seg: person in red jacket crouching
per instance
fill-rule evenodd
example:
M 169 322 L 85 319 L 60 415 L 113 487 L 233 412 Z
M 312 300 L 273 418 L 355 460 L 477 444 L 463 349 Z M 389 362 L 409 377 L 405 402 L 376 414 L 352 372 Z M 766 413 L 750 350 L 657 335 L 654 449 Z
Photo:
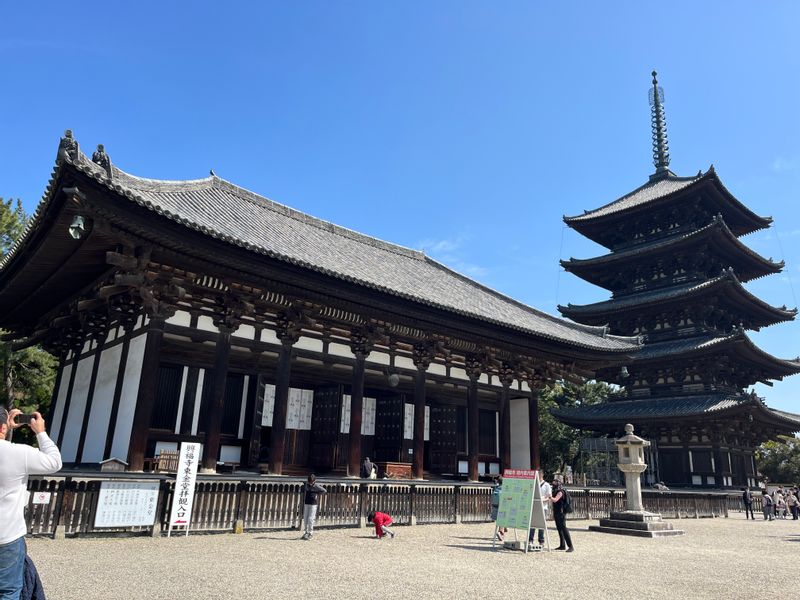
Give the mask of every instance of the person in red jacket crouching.
M 389 514 L 378 512 L 370 512 L 367 517 L 368 522 L 374 523 L 376 535 L 379 539 L 388 534 L 392 539 L 397 535 L 388 528 L 393 524 L 393 522 Z

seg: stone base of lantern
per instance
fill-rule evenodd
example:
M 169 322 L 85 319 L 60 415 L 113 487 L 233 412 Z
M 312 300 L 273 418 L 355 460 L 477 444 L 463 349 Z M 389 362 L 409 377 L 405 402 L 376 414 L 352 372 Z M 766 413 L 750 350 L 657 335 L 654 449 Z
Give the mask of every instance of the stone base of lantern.
M 683 530 L 674 529 L 673 524 L 663 521 L 660 514 L 643 511 L 612 512 L 610 518 L 600 520 L 600 524 L 589 526 L 589 530 L 599 532 L 650 538 L 674 536 L 686 534 Z

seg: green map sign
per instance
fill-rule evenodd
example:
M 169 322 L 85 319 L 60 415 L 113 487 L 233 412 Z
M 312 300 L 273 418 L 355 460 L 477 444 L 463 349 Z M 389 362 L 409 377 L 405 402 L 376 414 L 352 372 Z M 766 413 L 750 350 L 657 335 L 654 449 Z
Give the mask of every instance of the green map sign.
M 537 479 L 537 471 L 507 469 L 504 473 L 496 523 L 498 528 L 526 529 L 530 528 L 531 515 Z

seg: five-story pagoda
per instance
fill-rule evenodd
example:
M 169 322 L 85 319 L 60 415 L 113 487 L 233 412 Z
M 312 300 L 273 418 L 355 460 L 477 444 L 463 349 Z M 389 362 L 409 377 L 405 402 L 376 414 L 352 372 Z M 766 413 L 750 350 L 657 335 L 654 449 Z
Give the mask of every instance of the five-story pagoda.
M 597 378 L 624 386 L 627 395 L 605 404 L 553 411 L 564 423 L 602 434 L 617 435 L 628 422 L 654 443 L 652 476 L 674 486 L 728 487 L 757 484 L 753 449 L 768 438 L 800 430 L 800 416 L 771 409 L 746 388 L 758 382 L 767 383 L 800 372 L 800 359 L 782 360 L 759 349 L 744 332 L 795 319 L 798 310 L 771 306 L 745 290 L 743 283 L 781 271 L 784 264 L 758 255 L 741 242 L 739 237 L 770 226 L 771 219 L 754 214 L 725 188 L 713 168 L 692 177 L 678 177 L 670 170 L 662 91 L 653 72 L 653 86 L 650 92 L 655 172 L 645 185 L 603 207 L 564 219 L 567 225 L 611 251 L 600 257 L 562 261 L 564 269 L 613 293 L 610 300 L 586 305 L 558 306 L 563 315 L 585 325 L 607 325 L 613 335 L 642 335 L 645 344 L 626 368 L 598 371 Z

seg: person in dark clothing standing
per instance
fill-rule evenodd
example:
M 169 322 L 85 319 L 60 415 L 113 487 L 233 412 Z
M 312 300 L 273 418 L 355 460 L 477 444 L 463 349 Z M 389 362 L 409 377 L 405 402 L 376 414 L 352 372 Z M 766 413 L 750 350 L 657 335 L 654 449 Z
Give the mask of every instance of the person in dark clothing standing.
M 566 503 L 565 490 L 562 484 L 559 480 L 554 480 L 552 486 L 552 503 L 554 518 L 558 533 L 560 543 L 556 550 L 565 550 L 572 553 L 573 549 L 570 533 L 566 525 L 566 516 L 565 507 Z
M 303 517 L 305 528 L 305 532 L 302 539 L 309 540 L 313 537 L 313 530 L 318 507 L 318 499 L 320 494 L 328 493 L 326 489 L 316 483 L 316 476 L 313 474 L 309 474 L 307 482 L 303 485 L 304 503 Z
M 743 488 L 742 501 L 744 506 L 745 512 L 745 518 L 747 519 L 749 514 L 750 518 L 755 521 L 752 505 L 753 501 L 752 494 L 748 487 Z
M 370 478 L 374 466 L 369 457 L 366 457 L 361 466 L 360 478 L 365 479 Z

